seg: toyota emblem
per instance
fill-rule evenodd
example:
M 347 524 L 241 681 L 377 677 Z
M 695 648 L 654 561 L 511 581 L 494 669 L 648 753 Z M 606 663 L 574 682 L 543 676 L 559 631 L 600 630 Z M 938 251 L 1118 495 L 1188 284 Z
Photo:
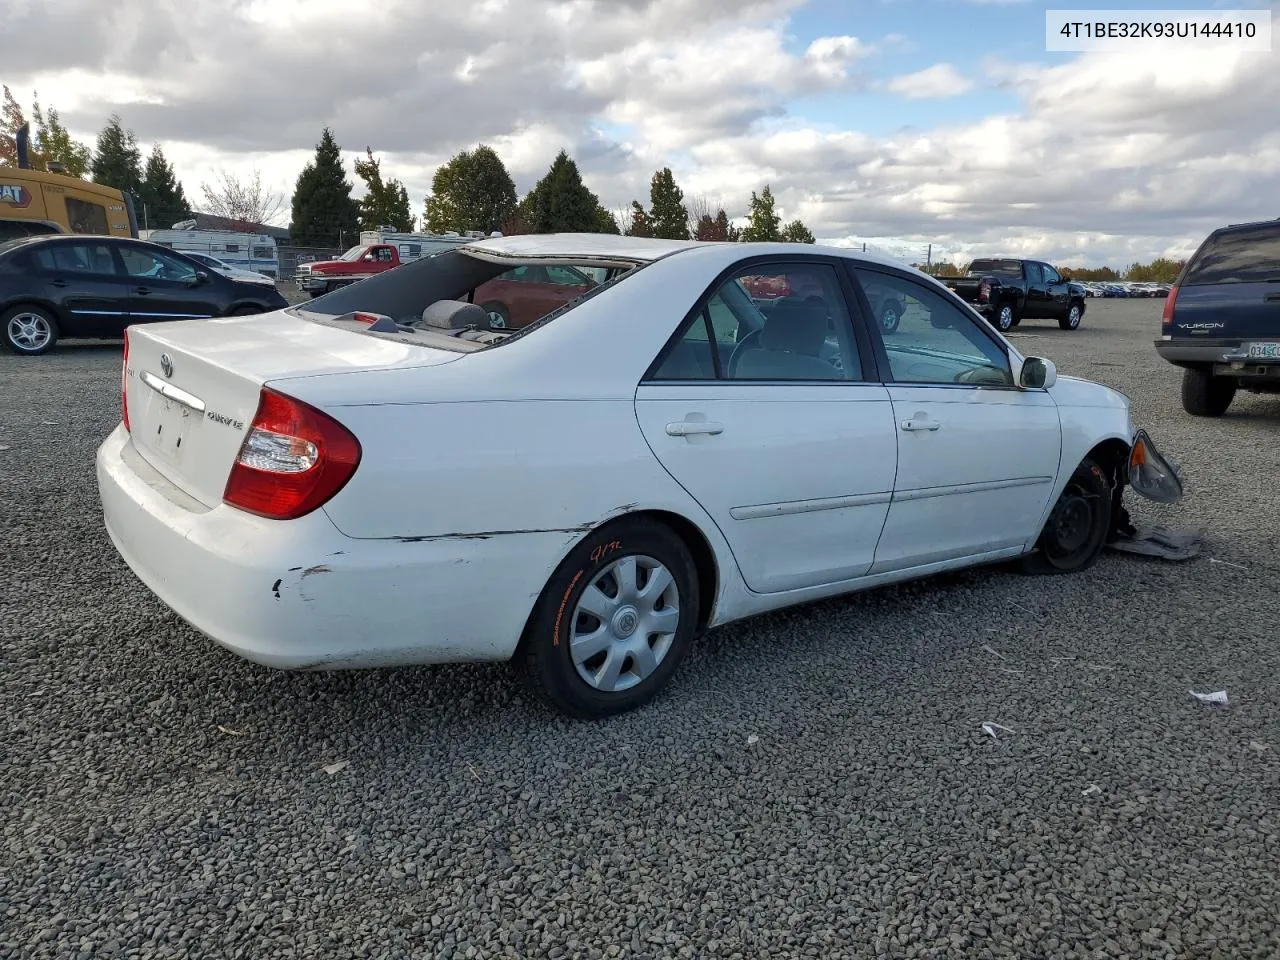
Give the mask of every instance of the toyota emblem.
M 162 372 L 166 378 L 171 378 L 173 374 L 173 363 L 171 357 L 167 354 L 162 354 L 160 358 L 160 364 Z

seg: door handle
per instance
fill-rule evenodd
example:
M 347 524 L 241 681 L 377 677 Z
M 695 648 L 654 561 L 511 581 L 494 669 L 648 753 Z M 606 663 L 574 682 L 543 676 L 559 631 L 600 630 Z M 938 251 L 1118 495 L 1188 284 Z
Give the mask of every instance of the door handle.
M 1269 293 L 1264 296 L 1264 302 L 1280 302 L 1280 293 Z
M 61 279 L 56 279 L 51 282 L 51 286 L 58 288 L 66 288 L 69 284 L 67 280 Z
M 923 431 L 937 431 L 942 426 L 939 422 L 917 415 L 917 417 L 901 421 L 900 425 L 902 430 L 910 432 Z
M 148 287 L 142 286 L 144 287 L 137 287 L 134 292 L 139 295 L 149 295 L 151 292 Z
M 722 423 L 711 421 L 692 421 L 687 420 L 668 423 L 665 429 L 668 435 L 674 437 L 687 437 L 693 435 L 717 435 L 722 433 L 724 428 Z

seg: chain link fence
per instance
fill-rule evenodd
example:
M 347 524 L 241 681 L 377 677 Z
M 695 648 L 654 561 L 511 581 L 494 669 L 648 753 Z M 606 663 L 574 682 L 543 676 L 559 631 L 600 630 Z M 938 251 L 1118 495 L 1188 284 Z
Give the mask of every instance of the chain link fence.
M 288 245 L 279 245 L 277 251 L 279 267 L 278 281 L 292 281 L 296 275 L 298 264 L 336 258 L 344 252 L 346 248 L 338 247 L 307 247 Z

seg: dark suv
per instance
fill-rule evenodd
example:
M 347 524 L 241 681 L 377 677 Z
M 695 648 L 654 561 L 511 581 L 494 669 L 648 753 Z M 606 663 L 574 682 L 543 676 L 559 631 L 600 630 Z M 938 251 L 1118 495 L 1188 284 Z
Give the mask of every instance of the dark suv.
M 1225 413 L 1239 387 L 1257 393 L 1280 393 L 1280 219 L 1218 228 L 1207 238 L 1187 264 L 1165 301 L 1160 339 L 1154 345 L 1164 359 L 1184 369 L 1182 393 L 1183 408 L 1192 415 L 1216 417 Z

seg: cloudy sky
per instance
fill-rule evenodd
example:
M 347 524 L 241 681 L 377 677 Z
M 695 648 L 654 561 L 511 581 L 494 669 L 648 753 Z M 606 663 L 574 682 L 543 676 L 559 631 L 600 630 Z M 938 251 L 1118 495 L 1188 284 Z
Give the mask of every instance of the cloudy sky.
M 535 182 L 562 146 L 577 159 L 588 183 L 612 209 L 644 197 L 652 170 L 670 164 L 687 195 L 705 196 L 741 216 L 751 191 L 770 183 L 785 217 L 802 217 L 822 241 L 869 243 L 915 259 L 931 241 L 935 257 L 1002 253 L 1041 256 L 1065 263 L 1116 263 L 1187 253 L 1217 224 L 1280 216 L 1280 53 L 1188 49 L 1182 53 L 1045 53 L 1045 3 L 1026 0 L 250 0 L 0 0 L 6 43 L 0 78 L 26 104 L 34 91 L 59 110 L 73 133 L 88 142 L 114 110 L 145 146 L 161 141 L 193 200 L 216 169 L 259 170 L 287 198 L 324 125 L 331 125 L 350 160 L 367 145 L 383 158 L 383 171 L 405 181 L 418 212 L 436 166 L 457 151 L 485 141 L 501 154 L 523 192 Z M 1129 1 L 1124 6 L 1268 8 L 1257 0 Z

